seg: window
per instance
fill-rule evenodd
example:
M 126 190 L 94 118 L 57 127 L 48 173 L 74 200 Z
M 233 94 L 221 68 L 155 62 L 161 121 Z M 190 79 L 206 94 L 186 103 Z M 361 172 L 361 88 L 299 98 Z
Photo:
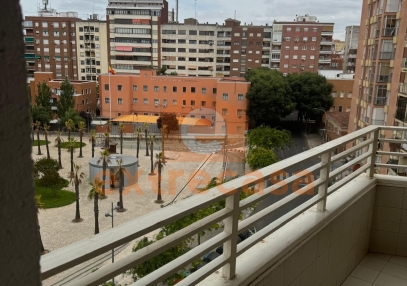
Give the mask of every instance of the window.
M 206 106 L 206 101 L 202 101 L 201 104 L 202 107 Z
M 285 59 L 289 59 L 289 55 L 285 55 L 284 57 Z
M 195 100 L 191 100 L 191 106 L 195 106 Z
M 352 92 L 348 92 L 347 98 L 352 98 Z
M 311 54 L 310 59 L 314 60 L 312 59 L 315 59 L 315 57 L 316 56 L 312 55 Z
M 183 100 L 182 103 L 183 106 L 187 105 L 186 104 L 186 100 Z
M 197 35 L 197 31 L 195 30 L 189 30 L 189 35 Z
M 118 98 L 118 104 L 120 104 L 120 106 L 123 102 L 122 98 Z
M 237 109 L 237 116 L 242 116 L 243 114 L 243 110 L 241 109 Z
M 138 91 L 138 86 L 137 85 L 133 85 L 133 91 Z
M 338 109 L 339 113 L 340 112 L 344 111 L 342 110 L 342 106 L 339 106 Z
M 240 35 L 240 33 L 234 33 L 235 38 L 236 37 L 239 37 Z
M 173 92 L 177 92 L 177 87 L 175 86 L 173 86 Z
M 42 22 L 42 27 L 44 28 L 48 27 L 48 23 L 46 22 Z
M 249 37 L 253 37 L 253 33 L 249 33 Z
M 288 68 L 288 64 L 284 64 L 284 68 Z
M 217 92 L 217 88 L 213 88 L 213 94 L 216 94 Z
M 159 87 L 158 86 L 154 86 L 154 92 L 159 92 Z
M 294 64 L 292 66 L 293 69 L 297 68 L 297 66 L 298 65 Z
M 329 111 L 330 112 L 334 112 L 335 110 L 335 106 L 332 106 Z
M 285 46 L 285 50 L 289 50 L 290 48 L 290 46 Z
M 295 31 L 300 31 L 300 28 L 298 27 L 296 27 Z
M 228 100 L 228 93 L 223 93 L 222 100 Z
M 148 86 L 147 85 L 143 85 L 143 91 L 148 91 Z
M 159 105 L 159 99 L 154 99 L 154 105 L 157 106 Z
M 133 98 L 133 104 L 138 104 L 138 98 Z
M 207 117 L 203 115 L 202 114 L 201 118 L 204 119 Z
M 257 37 L 261 37 L 261 33 L 257 33 Z
M 244 95 L 242 94 L 238 94 L 238 100 L 240 101 L 244 100 Z
M 104 87 L 105 90 L 109 90 L 109 84 L 105 84 Z
M 298 55 L 293 55 L 293 59 L 298 59 Z
M 294 46 L 294 50 L 299 50 L 299 47 L 298 46 Z
M 311 46 L 311 50 L 316 50 L 316 47 L 315 46 Z
M 110 103 L 110 98 L 105 98 L 105 103 Z
M 303 41 L 306 42 L 308 41 L 308 37 L 303 37 Z
M 172 100 L 172 104 L 175 105 L 177 105 L 177 100 L 173 99 L 175 100 Z
M 227 115 L 228 113 L 227 109 L 225 108 L 223 108 L 222 111 L 222 115 Z
M 302 50 L 307 50 L 307 46 L 302 46 Z
M 337 92 L 336 91 L 332 91 L 331 94 L 332 97 L 335 98 L 337 97 Z
M 122 85 L 118 85 L 117 87 L 118 91 L 122 91 Z
M 287 31 L 291 31 L 291 27 L 287 27 Z
M 312 37 L 312 41 L 316 41 L 316 37 Z
M 148 104 L 148 98 L 144 98 L 143 101 L 144 104 Z
M 306 28 L 305 26 L 304 31 L 307 32 L 308 30 L 307 26 Z
M 167 92 L 167 87 L 165 86 L 163 86 L 163 92 Z
M 196 89 L 195 87 L 191 87 L 191 93 L 195 93 Z
M 236 128 L 236 132 L 239 134 L 242 134 L 242 126 L 237 126 Z
M 187 89 L 186 87 L 183 87 L 183 92 L 186 93 Z
M 313 32 L 317 32 L 317 28 L 315 26 L 313 29 Z
M 206 88 L 202 88 L 202 94 L 206 94 Z
M 342 92 L 344 91 L 340 92 L 340 98 L 344 98 L 344 92 Z M 339 108 L 341 109 L 341 105 Z

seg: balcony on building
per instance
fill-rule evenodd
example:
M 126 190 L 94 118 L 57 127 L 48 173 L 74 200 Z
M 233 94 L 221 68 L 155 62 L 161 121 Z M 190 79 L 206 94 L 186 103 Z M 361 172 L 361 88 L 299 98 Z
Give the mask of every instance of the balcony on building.
M 406 261 L 407 255 L 405 224 L 407 220 L 407 178 L 403 175 L 407 165 L 404 149 L 407 128 L 387 126 L 368 126 L 269 166 L 233 180 L 198 195 L 194 195 L 103 232 L 90 238 L 51 252 L 41 257 L 41 272 L 43 280 L 55 275 L 72 274 L 83 263 L 89 263 L 114 248 L 141 238 L 170 223 L 220 201 L 225 201 L 224 208 L 148 246 L 121 258 L 71 282 L 75 285 L 99 285 L 191 237 L 196 235 L 215 223 L 222 222 L 223 228 L 189 251 L 130 285 L 156 285 L 175 273 L 184 273 L 183 279 L 176 285 L 304 285 L 340 285 L 358 274 L 358 264 L 365 265 L 375 259 L 383 266 L 390 261 Z M 206 254 L 215 253 L 217 248 L 223 245 L 222 253 L 193 272 L 182 271 Z M 242 217 L 240 213 L 265 200 L 270 200 L 264 208 Z M 374 272 L 377 277 L 388 277 L 386 270 L 382 267 Z M 252 195 L 240 201 L 240 192 L 255 191 Z M 318 160 L 305 170 L 301 170 L 301 165 L 309 163 L 314 159 Z M 406 278 L 393 276 L 402 285 L 407 285 Z M 251 236 L 247 235 L 243 241 L 238 235 L 251 230 Z M 268 218 L 264 225 L 256 230 L 252 227 Z
M 403 95 L 401 96 L 407 96 L 407 83 L 400 83 L 399 89 L 399 93 Z
M 401 64 L 402 70 L 403 72 L 407 72 L 407 58 L 403 58 Z

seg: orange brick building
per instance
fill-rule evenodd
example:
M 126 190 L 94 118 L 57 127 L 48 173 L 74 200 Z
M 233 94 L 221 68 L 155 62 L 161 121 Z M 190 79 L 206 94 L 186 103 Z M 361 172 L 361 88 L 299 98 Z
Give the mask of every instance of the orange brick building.
M 74 99 L 75 97 L 75 109 L 78 113 L 82 111 L 91 113 L 95 114 L 97 105 L 96 82 L 94 81 L 86 81 L 72 80 L 71 83 L 75 90 Z M 53 73 L 51 72 L 34 72 L 34 80 L 29 81 L 32 100 L 32 104 L 35 105 L 35 98 L 38 92 L 37 84 L 45 80 L 50 87 L 53 93 L 52 95 L 53 103 L 52 110 L 56 111 L 56 104 L 60 91 L 60 87 L 62 79 L 52 79 Z
M 242 134 L 248 129 L 248 118 L 246 114 L 247 103 L 246 94 L 250 86 L 249 82 L 242 78 L 210 78 L 171 76 L 156 76 L 156 70 L 142 70 L 140 75 L 129 74 L 99 75 L 101 117 L 106 119 L 131 114 L 156 116 L 163 112 L 171 112 L 176 113 L 178 117 L 187 117 L 207 119 L 211 121 L 215 129 L 215 133 Z

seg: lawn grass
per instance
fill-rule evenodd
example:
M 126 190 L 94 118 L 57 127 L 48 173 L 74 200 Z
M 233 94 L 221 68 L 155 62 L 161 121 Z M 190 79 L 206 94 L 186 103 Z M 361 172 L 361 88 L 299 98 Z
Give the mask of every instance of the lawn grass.
M 69 142 L 62 142 L 60 145 L 61 148 L 68 149 L 68 146 Z M 74 148 L 80 148 L 80 142 L 75 142 L 74 144 Z M 87 144 L 82 142 L 82 147 L 87 146 L 85 145 Z
M 40 146 L 45 145 L 46 145 L 46 141 L 44 140 L 39 140 Z M 38 140 L 34 140 L 33 142 L 32 140 L 32 146 L 38 146 Z M 50 141 L 47 142 L 50 143 Z
M 62 178 L 55 188 L 55 196 L 51 188 L 41 186 L 40 181 L 36 180 L 35 182 L 36 190 L 36 194 L 41 196 L 40 200 L 43 205 L 43 209 L 51 208 L 55 208 L 65 206 L 73 203 L 76 199 L 75 193 L 70 191 L 62 190 L 62 188 L 67 187 L 70 182 Z

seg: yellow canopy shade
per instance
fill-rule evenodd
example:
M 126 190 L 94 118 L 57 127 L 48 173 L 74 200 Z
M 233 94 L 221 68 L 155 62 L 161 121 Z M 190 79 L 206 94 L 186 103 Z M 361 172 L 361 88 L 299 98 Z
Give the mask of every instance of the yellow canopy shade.
M 112 120 L 114 122 L 118 122 L 139 123 L 156 123 L 159 116 L 137 115 L 122 115 Z M 201 118 L 183 117 L 177 117 L 180 125 L 199 126 L 212 126 L 212 122 L 210 120 Z

